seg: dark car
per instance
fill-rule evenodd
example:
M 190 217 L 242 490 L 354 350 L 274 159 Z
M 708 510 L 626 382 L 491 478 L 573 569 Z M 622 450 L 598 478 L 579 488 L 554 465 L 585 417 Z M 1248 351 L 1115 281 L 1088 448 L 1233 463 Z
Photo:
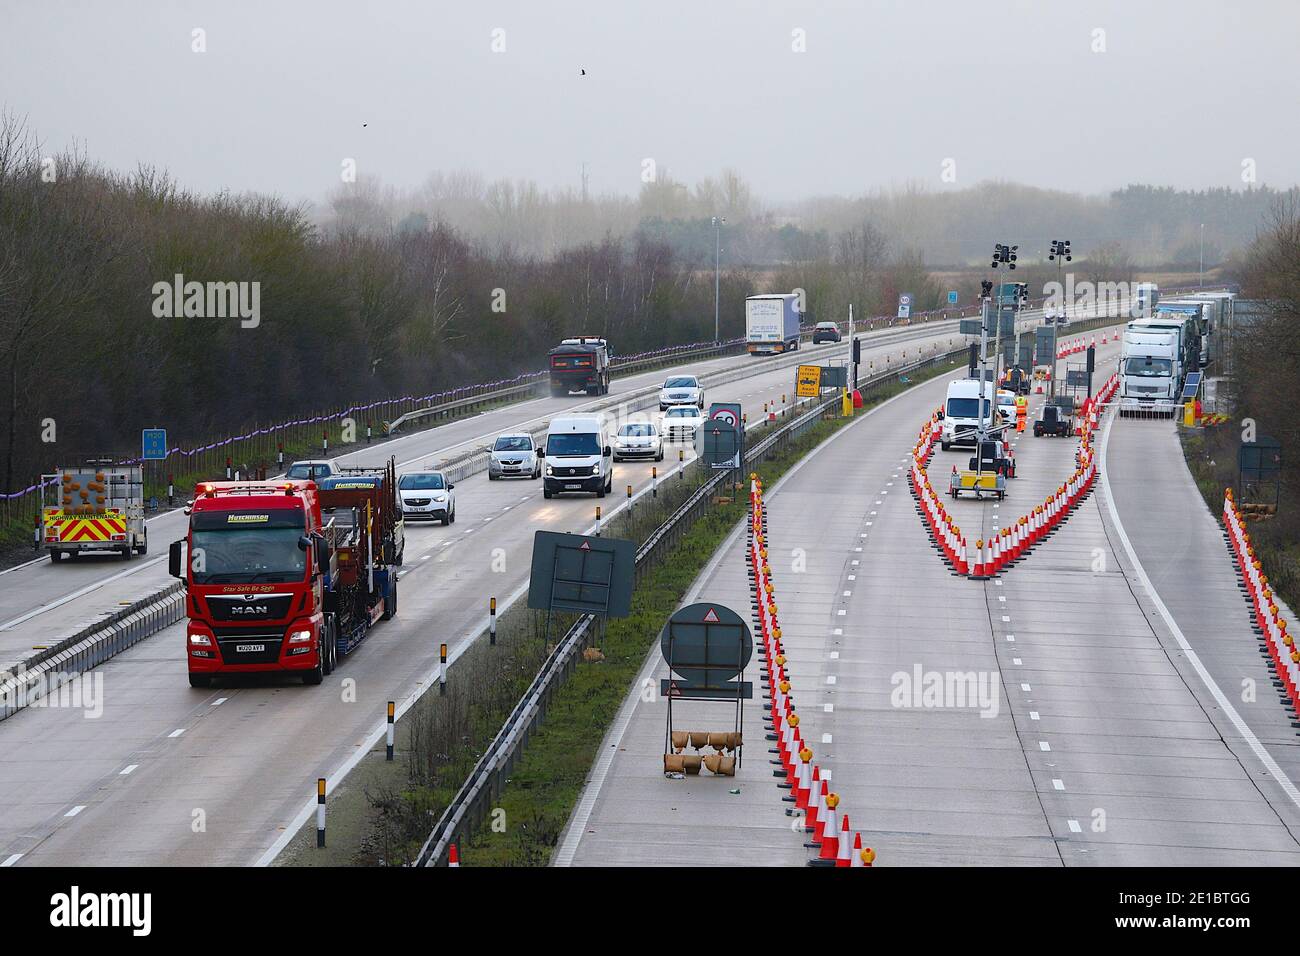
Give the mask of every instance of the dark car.
M 842 341 L 842 337 L 838 326 L 832 322 L 820 322 L 815 326 L 812 338 L 812 344 L 819 344 L 825 342 L 838 343 Z

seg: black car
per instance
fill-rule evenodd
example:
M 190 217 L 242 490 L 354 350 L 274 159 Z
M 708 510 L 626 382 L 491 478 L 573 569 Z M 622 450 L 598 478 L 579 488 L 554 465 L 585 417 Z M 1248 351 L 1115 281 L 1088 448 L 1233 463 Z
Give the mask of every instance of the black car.
M 815 326 L 812 338 L 812 344 L 819 344 L 825 342 L 838 343 L 842 341 L 842 337 L 838 326 L 832 322 L 821 322 Z

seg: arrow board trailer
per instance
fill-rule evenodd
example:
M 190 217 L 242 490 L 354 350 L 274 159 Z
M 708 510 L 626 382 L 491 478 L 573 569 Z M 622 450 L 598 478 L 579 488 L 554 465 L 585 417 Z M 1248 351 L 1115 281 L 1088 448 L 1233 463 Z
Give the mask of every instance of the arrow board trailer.
M 142 465 L 114 465 L 110 459 L 91 461 L 81 467 L 64 469 L 42 476 L 40 541 L 36 544 L 48 551 L 53 562 L 58 562 L 67 554 L 74 556 L 87 551 L 115 551 L 128 561 L 133 554 L 147 554 L 147 535 L 144 512 Z

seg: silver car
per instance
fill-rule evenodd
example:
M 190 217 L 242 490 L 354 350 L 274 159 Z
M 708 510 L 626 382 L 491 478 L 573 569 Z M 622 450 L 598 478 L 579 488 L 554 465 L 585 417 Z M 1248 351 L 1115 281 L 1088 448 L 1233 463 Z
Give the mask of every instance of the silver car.
M 499 435 L 491 450 L 488 465 L 488 476 L 490 481 L 505 477 L 523 477 L 532 480 L 540 477 L 542 466 L 532 435 L 525 433 Z

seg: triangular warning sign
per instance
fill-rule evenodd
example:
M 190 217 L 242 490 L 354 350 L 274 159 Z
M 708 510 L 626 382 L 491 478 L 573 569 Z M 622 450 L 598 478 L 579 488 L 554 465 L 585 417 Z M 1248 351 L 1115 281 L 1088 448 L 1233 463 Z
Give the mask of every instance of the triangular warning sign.
M 581 546 L 580 545 L 580 550 L 590 550 L 590 545 L 588 541 L 584 540 Z
M 715 610 L 711 607 L 704 616 L 703 621 L 705 623 L 719 623 L 720 620 Z

